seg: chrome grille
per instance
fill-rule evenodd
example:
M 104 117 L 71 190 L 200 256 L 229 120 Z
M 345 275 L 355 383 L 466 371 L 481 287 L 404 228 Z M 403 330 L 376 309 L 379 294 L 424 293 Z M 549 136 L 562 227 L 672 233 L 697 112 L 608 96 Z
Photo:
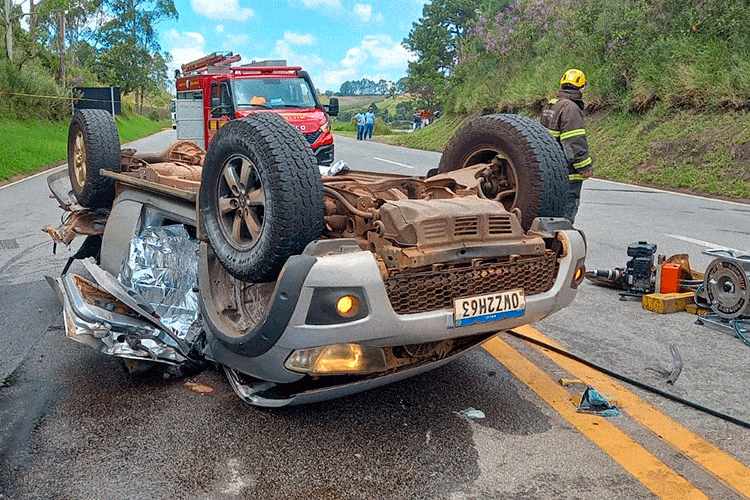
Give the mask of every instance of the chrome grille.
M 526 296 L 545 292 L 552 288 L 558 265 L 554 252 L 548 252 L 543 256 L 528 257 L 509 262 L 486 262 L 476 266 L 466 265 L 427 271 L 411 271 L 397 273 L 385 279 L 386 290 L 393 309 L 398 314 L 409 314 L 453 308 L 453 299 L 522 288 Z

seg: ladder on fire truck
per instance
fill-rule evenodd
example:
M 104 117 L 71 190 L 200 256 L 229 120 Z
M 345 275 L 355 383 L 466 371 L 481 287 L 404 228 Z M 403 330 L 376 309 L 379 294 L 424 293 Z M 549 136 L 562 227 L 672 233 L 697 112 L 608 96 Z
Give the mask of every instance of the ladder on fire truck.
M 199 75 L 204 74 L 213 74 L 232 73 L 236 74 L 251 73 L 275 73 L 284 72 L 295 73 L 301 70 L 300 66 L 288 67 L 285 60 L 254 61 L 248 65 L 237 67 L 229 67 L 234 63 L 238 62 L 241 58 L 240 54 L 234 55 L 231 51 L 226 54 L 216 52 L 191 62 L 181 65 L 182 77 Z
M 232 52 L 222 53 L 215 52 L 191 62 L 182 65 L 181 68 L 183 76 L 195 75 L 212 72 L 216 70 L 223 72 L 228 71 L 230 65 L 238 61 L 242 58 L 239 54 L 235 55 Z

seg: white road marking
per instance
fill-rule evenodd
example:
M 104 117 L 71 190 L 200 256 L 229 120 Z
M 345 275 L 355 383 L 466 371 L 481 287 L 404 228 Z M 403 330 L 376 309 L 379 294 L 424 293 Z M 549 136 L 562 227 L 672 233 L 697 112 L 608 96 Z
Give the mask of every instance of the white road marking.
M 736 253 L 745 253 L 738 250 L 721 245 L 685 236 L 672 234 L 665 234 L 665 236 L 695 244 L 709 248 L 718 249 L 725 249 L 730 250 Z
M 7 184 L 3 186 L 0 186 L 0 190 L 7 188 L 45 174 L 51 174 L 63 169 L 66 165 L 60 165 L 44 171 L 38 173 L 11 183 Z
M 620 185 L 625 187 L 641 189 L 647 191 L 669 194 L 703 200 L 704 201 L 709 201 L 728 204 L 748 208 L 748 204 L 702 196 L 691 194 L 665 190 L 645 186 L 641 186 L 633 184 L 628 184 L 620 182 L 607 180 L 603 179 L 593 178 L 591 180 L 598 182 Z
M 373 157 L 373 159 L 392 164 L 400 166 L 411 169 L 415 168 L 414 167 L 400 163 L 389 160 L 376 157 Z

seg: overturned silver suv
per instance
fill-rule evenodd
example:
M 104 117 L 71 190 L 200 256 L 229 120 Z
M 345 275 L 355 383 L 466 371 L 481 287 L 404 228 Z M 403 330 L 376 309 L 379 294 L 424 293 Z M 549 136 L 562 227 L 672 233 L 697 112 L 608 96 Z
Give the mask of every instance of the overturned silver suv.
M 56 242 L 68 245 L 76 235 L 87 235 L 76 257 L 85 258 L 86 276 L 70 273 L 49 280 L 62 299 L 66 336 L 107 354 L 126 358 L 129 364 L 157 363 L 177 365 L 211 363 L 222 366 L 235 392 L 248 403 L 265 406 L 299 404 L 337 397 L 390 383 L 442 365 L 500 331 L 537 321 L 571 303 L 584 276 L 585 238 L 561 217 L 568 172 L 559 147 L 545 129 L 531 120 L 517 115 L 493 115 L 473 119 L 459 129 L 447 146 L 437 171 L 424 178 L 344 170 L 322 174 L 304 137 L 275 113 L 260 113 L 221 127 L 206 153 L 190 142 L 177 142 L 158 155 L 121 149 L 112 118 L 105 111 L 83 110 L 74 116 L 69 135 L 69 170 L 50 176 L 49 186 L 67 215 L 63 226 L 45 228 Z

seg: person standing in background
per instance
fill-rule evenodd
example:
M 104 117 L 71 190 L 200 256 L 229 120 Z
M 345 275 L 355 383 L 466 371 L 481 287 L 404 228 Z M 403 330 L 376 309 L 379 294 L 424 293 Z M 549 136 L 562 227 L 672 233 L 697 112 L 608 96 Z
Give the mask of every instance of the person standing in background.
M 364 133 L 365 127 L 365 114 L 361 108 L 358 113 L 354 116 L 357 124 L 357 140 L 363 140 Z
M 374 127 L 374 123 L 375 115 L 374 111 L 371 106 L 365 114 L 365 128 L 364 139 L 370 138 L 371 140 Z
M 423 128 L 429 125 L 431 116 L 429 110 L 425 108 L 425 109 L 422 110 L 420 118 L 421 118 L 421 127 Z

